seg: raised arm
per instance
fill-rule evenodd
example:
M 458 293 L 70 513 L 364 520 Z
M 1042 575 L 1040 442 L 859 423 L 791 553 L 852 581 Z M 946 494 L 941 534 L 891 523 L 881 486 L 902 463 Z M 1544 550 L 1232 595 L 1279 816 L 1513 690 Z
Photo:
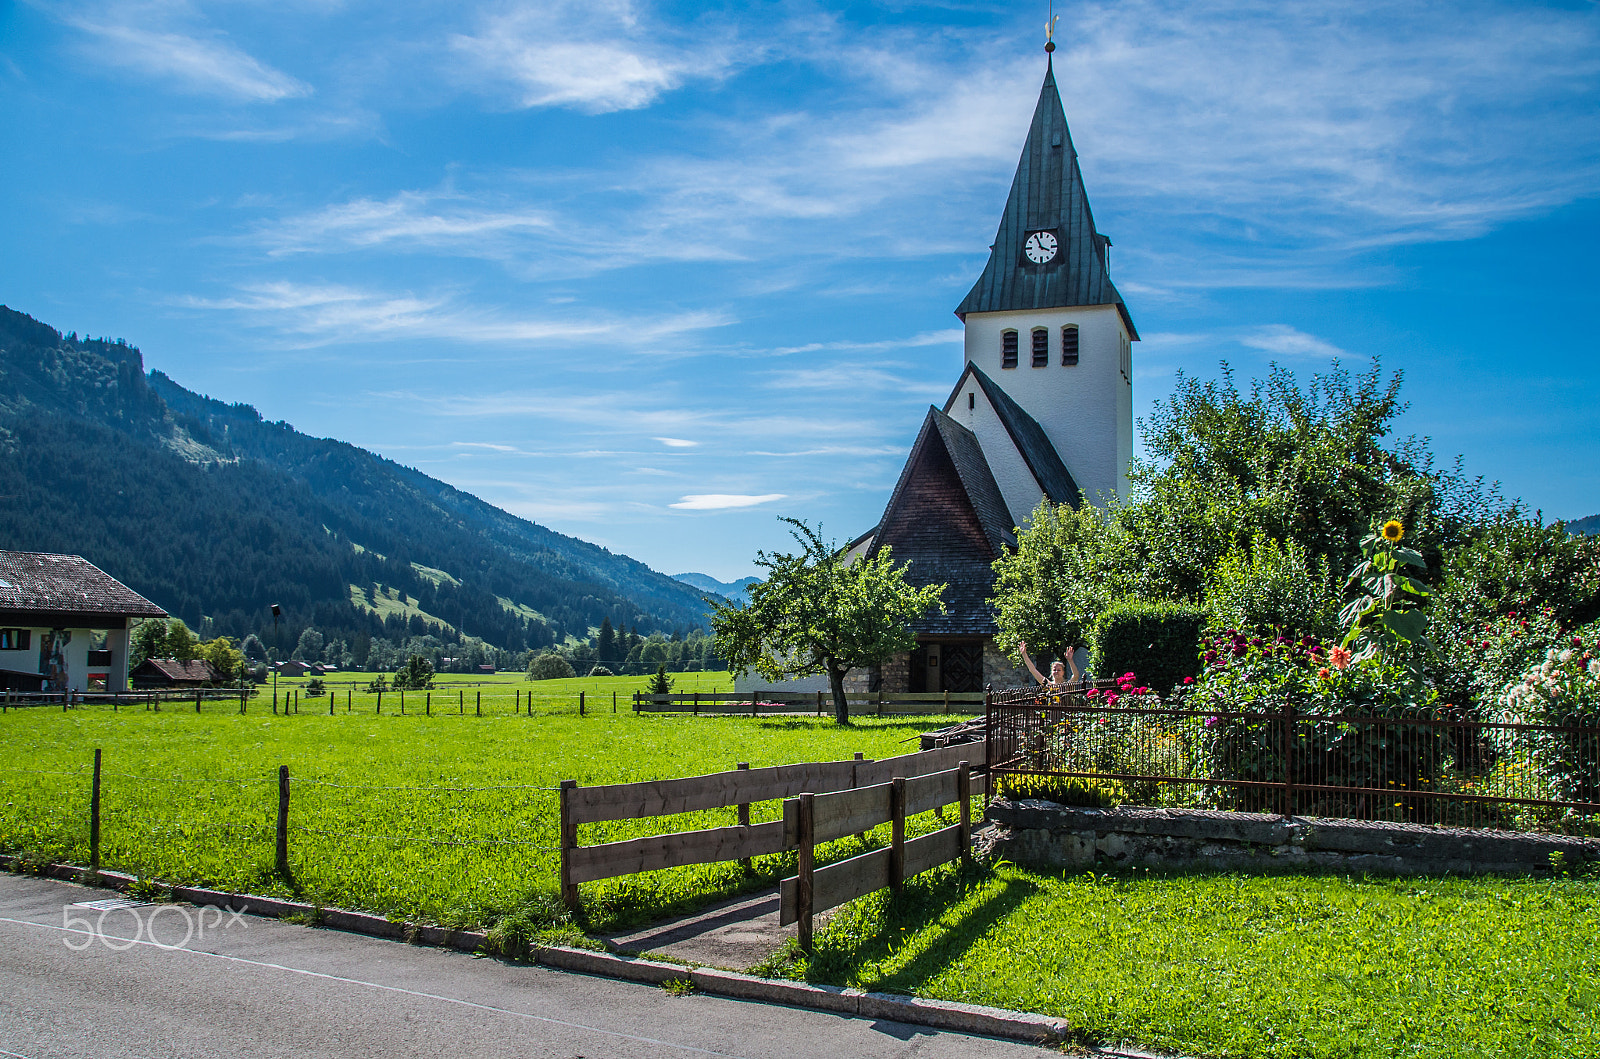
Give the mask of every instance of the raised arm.
M 1045 677 L 1041 675 L 1030 655 L 1025 641 L 1019 641 L 1019 651 L 1023 661 L 1027 669 L 1038 684 L 1047 684 L 1048 682 Z

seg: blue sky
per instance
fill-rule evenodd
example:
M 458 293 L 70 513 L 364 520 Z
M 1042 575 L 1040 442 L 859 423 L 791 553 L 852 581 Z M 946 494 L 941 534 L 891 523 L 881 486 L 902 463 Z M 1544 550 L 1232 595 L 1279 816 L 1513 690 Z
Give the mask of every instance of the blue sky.
M 755 549 L 787 543 L 777 513 L 817 520 L 842 539 L 875 523 L 928 403 L 942 401 L 962 367 L 956 305 L 983 266 L 1043 73 L 1043 4 L 773 4 L 198 2 L 104 1 L 0 6 L 1 301 L 66 330 L 129 339 L 178 383 L 410 464 L 517 513 L 672 571 L 746 575 Z M 1302 372 L 1381 359 L 1407 375 L 1404 427 L 1554 518 L 1600 513 L 1596 249 L 1600 245 L 1600 10 L 1595 4 L 1130 2 L 1062 5 L 1056 68 L 1099 228 L 1114 240 L 1113 273 L 1145 340 L 1135 347 L 1137 414 L 1167 394 L 1177 370 L 1210 377 L 1224 358 L 1249 377 L 1276 360 Z

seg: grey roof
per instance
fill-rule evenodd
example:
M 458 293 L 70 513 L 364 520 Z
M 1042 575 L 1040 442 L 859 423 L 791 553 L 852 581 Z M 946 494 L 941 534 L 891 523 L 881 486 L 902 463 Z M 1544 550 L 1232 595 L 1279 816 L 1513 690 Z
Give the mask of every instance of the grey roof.
M 994 381 L 970 361 L 943 408 L 948 412 L 959 395 L 969 374 L 976 378 L 1043 492 L 1054 503 L 1078 506 L 1081 500 L 1081 491 L 1056 449 L 1036 420 L 1019 405 Z
M 955 313 L 964 318 L 970 312 L 1008 311 L 1091 305 L 1116 305 L 1133 339 L 1139 337 L 1126 307 L 1107 273 L 1105 251 L 1110 242 L 1097 232 L 1051 66 L 1049 65 L 993 247 L 984 271 Z M 1023 244 L 1029 233 L 1046 229 L 1056 233 L 1059 248 L 1056 257 L 1045 265 L 1034 265 L 1023 256 Z
M 173 659 L 148 658 L 129 676 L 158 676 L 176 682 L 199 682 L 204 683 L 215 682 L 220 679 L 220 675 L 208 661 L 198 659 L 186 661 Z
M 0 550 L 0 611 L 49 613 L 53 615 L 76 613 L 115 616 L 166 617 L 165 611 L 79 556 L 71 555 Z
M 870 546 L 872 551 L 888 546 L 895 560 L 908 563 L 907 578 L 917 585 L 944 583 L 946 612 L 933 611 L 910 625 L 919 633 L 941 635 L 991 635 L 996 627 L 988 599 L 995 581 L 991 563 L 1005 547 L 1016 545 L 1009 512 L 974 434 L 940 410 L 931 406 Z

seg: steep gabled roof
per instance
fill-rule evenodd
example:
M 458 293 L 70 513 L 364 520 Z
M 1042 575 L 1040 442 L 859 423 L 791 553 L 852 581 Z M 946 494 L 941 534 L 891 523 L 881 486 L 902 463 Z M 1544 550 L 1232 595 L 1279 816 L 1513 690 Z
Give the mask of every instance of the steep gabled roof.
M 1132 338 L 1138 338 L 1128 310 L 1108 275 L 1105 252 L 1109 242 L 1096 229 L 1051 66 L 1047 64 L 1046 75 L 988 263 L 978 281 L 955 311 L 963 319 L 970 312 L 1011 311 L 1077 306 L 1116 305 Z M 1051 230 L 1058 238 L 1058 255 L 1042 266 L 1026 261 L 1022 245 L 1032 231 Z
M 1006 547 L 1015 545 L 1009 512 L 974 434 L 937 408 L 930 409 L 870 545 L 871 552 L 889 546 L 896 561 L 908 562 L 908 578 L 917 585 L 946 584 L 944 614 L 935 611 L 910 624 L 915 631 L 926 634 L 988 635 L 994 631 L 993 612 L 987 601 L 993 586 L 992 560 Z
M 0 612 L 36 612 L 54 617 L 64 614 L 87 614 L 122 617 L 166 617 L 166 612 L 81 557 L 73 555 L 0 550 Z
M 159 676 L 175 682 L 215 682 L 221 678 L 212 665 L 204 660 L 184 660 L 148 658 L 131 675 Z
M 943 409 L 948 414 L 970 375 L 976 379 L 1043 492 L 1054 503 L 1078 506 L 1081 500 L 1081 490 L 1054 446 L 1036 420 L 1010 397 L 997 383 L 969 361 Z

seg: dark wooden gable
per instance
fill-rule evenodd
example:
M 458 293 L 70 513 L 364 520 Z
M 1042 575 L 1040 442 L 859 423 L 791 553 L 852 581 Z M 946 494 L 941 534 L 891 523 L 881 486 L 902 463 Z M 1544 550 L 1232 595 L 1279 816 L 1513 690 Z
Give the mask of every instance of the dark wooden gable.
M 991 564 L 1006 545 L 1015 543 L 997 486 L 972 433 L 936 408 L 931 408 L 882 518 L 871 550 L 889 547 L 894 561 L 908 564 L 907 579 L 918 585 L 945 583 L 945 613 L 931 612 L 911 626 L 923 635 L 990 635 L 996 630 L 989 600 L 994 578 Z

